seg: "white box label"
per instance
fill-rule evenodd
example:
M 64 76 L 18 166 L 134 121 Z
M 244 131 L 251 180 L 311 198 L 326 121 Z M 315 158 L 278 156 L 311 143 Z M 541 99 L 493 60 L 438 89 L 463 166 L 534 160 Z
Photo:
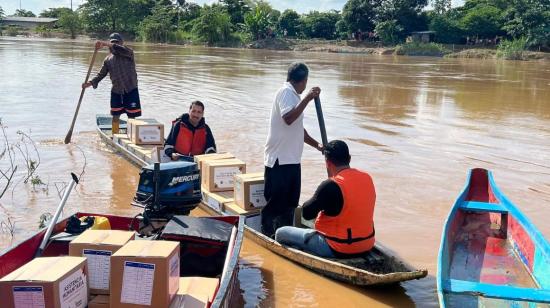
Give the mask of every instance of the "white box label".
M 250 185 L 249 198 L 250 201 L 254 207 L 264 207 L 266 204 L 266 200 L 264 196 L 264 183 L 260 183 L 262 184 L 256 184 Z
M 171 295 L 176 294 L 179 288 L 180 267 L 180 263 L 179 252 L 178 252 L 170 259 L 169 264 L 170 268 L 169 285 L 169 294 Z
M 155 264 L 135 262 L 125 261 L 124 264 L 121 297 L 120 301 L 123 303 L 127 303 L 141 305 L 151 305 L 155 268 Z
M 113 252 L 105 250 L 100 250 L 84 249 L 82 255 L 87 258 L 89 276 L 89 280 L 90 288 L 94 289 L 109 290 L 110 265 L 110 257 Z
M 45 308 L 45 303 L 43 291 L 43 286 L 13 286 L 13 292 L 14 304 L 15 308 Z
M 161 131 L 158 126 L 139 126 L 139 128 L 136 127 L 136 128 L 138 132 L 138 140 L 142 142 L 156 142 L 160 143 L 161 141 L 160 131 Z
M 59 295 L 61 306 L 61 308 L 75 308 L 86 307 L 88 303 L 88 292 L 87 279 L 84 274 L 83 269 L 79 269 L 61 281 L 59 285 Z
M 234 183 L 234 175 L 239 174 L 241 174 L 239 167 L 218 167 L 214 169 L 214 181 L 215 187 L 220 188 L 232 188 Z

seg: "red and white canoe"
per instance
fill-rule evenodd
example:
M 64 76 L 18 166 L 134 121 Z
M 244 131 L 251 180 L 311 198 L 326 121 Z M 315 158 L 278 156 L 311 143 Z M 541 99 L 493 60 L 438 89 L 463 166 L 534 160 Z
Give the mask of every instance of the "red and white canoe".
M 226 222 L 234 225 L 236 232 L 232 233 L 227 250 L 224 268 L 216 277 L 220 277 L 219 286 L 209 307 L 233 307 L 240 305 L 241 301 L 241 294 L 238 283 L 238 260 L 243 240 L 244 226 L 244 219 L 238 216 L 224 216 L 222 217 L 208 217 L 208 219 L 213 219 Z M 46 232 L 46 227 L 32 236 L 16 245 L 4 251 L 0 252 L 0 279 L 32 260 Z M 77 213 L 77 217 L 90 216 L 102 216 L 108 218 L 112 230 L 137 230 L 139 221 L 133 217 L 127 217 L 110 215 L 86 213 Z M 41 256 L 59 256 L 68 255 L 69 247 L 69 241 L 54 240 L 49 243 Z M 58 222 L 55 226 L 51 237 L 64 231 L 68 218 Z

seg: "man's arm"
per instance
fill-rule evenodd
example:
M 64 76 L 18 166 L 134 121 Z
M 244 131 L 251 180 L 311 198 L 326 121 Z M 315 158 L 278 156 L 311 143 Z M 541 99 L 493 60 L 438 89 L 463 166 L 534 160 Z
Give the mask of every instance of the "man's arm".
M 169 157 L 172 158 L 172 154 L 176 151 L 174 147 L 177 136 L 179 132 L 179 121 L 176 121 L 172 126 L 172 127 L 168 136 L 165 142 L 164 149 L 165 154 Z
M 331 216 L 337 216 L 340 212 L 343 206 L 343 196 L 338 184 L 331 180 L 327 179 L 319 185 L 313 197 L 304 203 L 302 207 L 302 215 L 306 220 L 310 220 L 316 218 L 319 212 L 324 211 L 324 214 Z
M 283 115 L 283 119 L 287 125 L 291 125 L 303 112 L 306 107 L 310 101 L 319 96 L 320 92 L 320 88 L 316 87 L 313 87 L 309 92 L 303 100 L 294 108 Z
M 97 88 L 100 81 L 104 78 L 105 78 L 108 72 L 108 67 L 106 63 L 105 64 L 105 60 L 101 69 L 98 73 L 93 79 L 88 82 L 83 84 L 82 86 L 83 88 L 86 87 L 93 86 L 94 90 L 95 89 Z
M 309 145 L 322 152 L 324 148 L 323 149 L 323 145 L 319 143 L 312 137 L 308 134 L 306 129 L 304 129 L 304 142 Z
M 206 133 L 207 131 L 206 138 L 206 147 L 205 152 L 206 154 L 211 153 L 215 153 L 217 152 L 216 147 L 215 140 L 212 132 L 209 126 L 207 124 L 206 127 Z
M 134 55 L 134 53 L 132 49 L 126 46 L 117 44 L 115 43 L 109 43 L 105 42 L 108 44 L 111 51 L 114 55 L 128 58 L 133 59 Z

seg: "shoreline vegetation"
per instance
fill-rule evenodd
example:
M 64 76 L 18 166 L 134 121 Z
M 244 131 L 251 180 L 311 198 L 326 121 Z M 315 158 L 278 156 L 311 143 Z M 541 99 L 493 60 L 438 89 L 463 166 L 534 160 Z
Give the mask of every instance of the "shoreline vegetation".
M 104 38 L 113 32 L 121 33 L 129 41 L 135 40 L 150 43 L 160 43 L 202 45 L 208 46 L 344 53 L 420 56 L 437 56 L 441 57 L 522 60 L 547 60 L 550 49 L 550 1 L 532 0 L 465 0 L 461 7 L 452 7 L 451 0 L 347 0 L 341 10 L 298 12 L 292 9 L 276 10 L 267 0 L 220 0 L 202 5 L 186 0 L 167 1 L 163 0 L 120 0 L 114 1 L 86 0 L 74 10 L 64 7 L 50 8 L 40 13 L 41 21 L 34 20 L 36 27 L 35 32 L 44 37 L 66 35 L 75 38 L 81 35 Z M 36 17 L 35 13 L 20 8 L 11 16 L 0 7 L 0 35 L 16 36 L 27 31 L 16 24 L 22 20 L 10 17 Z
M 210 46 L 201 42 L 195 42 L 188 40 L 171 43 L 145 42 L 152 44 L 170 45 L 179 46 L 183 45 L 188 46 L 220 47 L 225 48 L 250 49 L 259 49 L 281 51 L 312 52 L 318 52 L 348 54 L 377 55 L 419 56 L 467 59 L 498 60 L 496 59 L 530 61 L 550 61 L 550 53 L 524 50 L 521 47 L 505 51 L 496 47 L 485 47 L 462 45 L 430 43 L 405 43 L 392 46 L 384 46 L 379 42 L 360 42 L 348 40 L 297 39 L 291 38 L 267 38 L 244 44 L 223 44 Z M 50 32 L 47 36 L 37 32 L 25 32 L 13 37 L 71 39 L 69 35 L 59 32 Z M 77 35 L 74 40 L 81 41 L 91 41 L 102 38 L 97 38 L 86 35 Z M 130 42 L 142 43 L 138 39 Z

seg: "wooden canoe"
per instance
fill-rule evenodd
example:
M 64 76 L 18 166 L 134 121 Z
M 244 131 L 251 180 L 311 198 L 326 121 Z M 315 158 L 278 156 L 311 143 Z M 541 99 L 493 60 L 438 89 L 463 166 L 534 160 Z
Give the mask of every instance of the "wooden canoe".
M 538 307 L 550 302 L 550 245 L 536 228 L 508 198 L 498 188 L 490 171 L 483 169 L 472 169 L 468 176 L 465 187 L 457 199 L 446 221 L 442 236 L 438 262 L 437 283 L 440 307 Z
M 199 207 L 211 215 L 241 215 L 245 217 L 245 236 L 265 248 L 298 264 L 323 275 L 340 281 L 359 286 L 391 284 L 425 277 L 428 273 L 426 269 L 417 269 L 409 265 L 378 243 L 375 249 L 364 257 L 345 259 L 328 259 L 315 256 L 302 251 L 285 246 L 264 235 L 260 231 L 260 213 L 256 211 L 247 212 L 239 209 L 230 209 L 214 199 L 220 199 L 216 194 L 203 191 L 203 200 Z M 154 162 L 151 155 L 141 155 L 129 141 L 121 136 L 111 137 L 110 116 L 97 116 L 98 133 L 105 142 L 120 153 L 130 161 L 141 167 Z
M 219 277 L 222 277 L 218 288 L 212 301 L 211 307 L 234 307 L 241 302 L 241 294 L 238 283 L 238 260 L 242 244 L 244 228 L 244 222 L 240 216 L 227 216 L 225 217 L 210 217 L 210 219 L 222 220 L 236 226 L 236 232 L 234 236 L 233 246 L 228 248 L 227 265 L 224 269 L 223 273 L 219 273 Z M 0 252 L 0 279 L 33 259 L 36 251 L 42 240 L 46 232 L 46 227 L 32 236 L 16 245 L 4 251 Z M 137 230 L 138 226 L 138 220 L 133 217 L 127 217 L 110 215 L 87 213 L 76 213 L 77 217 L 88 216 L 102 216 L 108 218 L 110 225 L 113 230 Z M 69 241 L 63 240 L 53 240 L 48 245 L 44 251 L 43 256 L 55 256 L 68 255 L 69 245 Z M 68 219 L 67 218 L 60 221 L 55 225 L 52 237 L 62 232 L 65 228 Z

